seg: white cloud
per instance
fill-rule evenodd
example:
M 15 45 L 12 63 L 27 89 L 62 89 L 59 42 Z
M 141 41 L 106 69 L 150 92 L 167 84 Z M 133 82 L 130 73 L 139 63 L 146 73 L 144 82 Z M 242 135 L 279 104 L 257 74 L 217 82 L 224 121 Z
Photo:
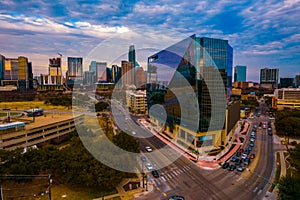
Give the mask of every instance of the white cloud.
M 68 33 L 80 34 L 88 36 L 97 37 L 101 38 L 109 36 L 108 33 L 117 33 L 129 31 L 129 28 L 124 26 L 111 26 L 93 25 L 88 22 L 80 21 L 73 23 L 69 22 L 65 22 L 61 24 L 53 21 L 49 19 L 43 18 L 30 17 L 21 15 L 16 17 L 14 16 L 0 14 L 0 28 L 5 29 L 10 29 L 24 31 L 30 31 L 38 33 L 51 34 L 70 34 Z M 16 20 L 13 22 L 6 20 L 9 19 Z M 66 26 L 74 26 L 75 28 L 71 28 Z

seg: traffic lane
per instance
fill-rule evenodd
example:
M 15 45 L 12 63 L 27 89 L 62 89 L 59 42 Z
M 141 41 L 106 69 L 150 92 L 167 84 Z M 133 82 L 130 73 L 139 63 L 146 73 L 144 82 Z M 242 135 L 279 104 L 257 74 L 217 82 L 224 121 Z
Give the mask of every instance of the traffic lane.
M 270 145 L 270 144 L 266 139 L 265 134 L 261 133 L 260 133 L 258 137 L 262 142 L 261 143 L 261 155 L 259 159 L 258 165 L 257 165 L 255 170 L 251 174 L 251 177 L 245 182 L 240 186 L 243 187 L 245 192 L 238 195 L 240 199 L 250 199 L 248 200 L 257 199 L 261 199 L 263 195 L 264 195 L 266 191 L 265 186 L 269 183 L 263 179 L 258 176 L 261 176 L 268 177 L 268 176 L 265 172 L 271 169 L 272 172 L 272 167 L 269 166 L 270 165 L 272 166 L 273 162 L 269 161 L 267 157 L 268 157 L 267 151 L 269 151 Z M 234 192 L 236 193 L 239 191 L 237 190 Z M 245 173 L 250 173 L 246 171 Z
M 273 181 L 271 175 L 272 177 L 272 171 L 275 170 L 274 162 L 275 158 L 273 142 L 273 138 L 266 133 L 267 141 L 268 145 L 266 146 L 268 147 L 267 150 L 265 157 L 267 158 L 265 159 L 267 164 L 266 168 L 263 171 L 262 176 L 266 178 L 266 184 L 262 185 L 261 186 L 261 187 L 265 186 L 261 195 L 260 195 L 261 197 L 265 194 L 269 187 L 267 187 L 271 185 L 268 183 Z
M 176 191 L 179 188 L 184 188 L 185 190 L 185 195 L 190 195 L 190 193 L 196 194 L 202 196 L 204 195 L 209 198 L 212 196 L 217 195 L 220 193 L 220 189 L 215 187 L 213 184 L 209 183 L 210 181 L 200 174 L 205 170 L 201 170 L 200 168 L 184 157 L 181 157 L 172 164 L 176 166 L 182 168 L 186 166 L 192 166 L 191 169 L 192 173 L 188 172 L 186 172 L 180 176 L 184 176 L 180 179 L 184 181 L 177 182 L 179 183 L 178 184 L 174 184 L 171 188 Z M 172 167 L 167 167 L 160 170 L 159 171 L 160 173 L 167 172 L 172 169 L 170 168 Z M 217 196 L 216 199 L 224 199 L 224 193 L 221 192 L 221 195 Z M 143 139 L 144 145 L 149 145 L 149 141 Z M 155 142 L 159 143 L 163 142 L 156 138 Z M 186 188 L 187 183 L 189 182 L 190 183 L 190 187 Z M 167 192 L 169 191 L 164 191 L 164 188 L 162 188 L 162 191 Z M 189 181 L 185 182 L 186 178 Z M 190 188 L 193 188 L 190 192 Z M 194 198 L 190 197 L 192 198 L 190 199 L 196 199 Z M 204 186 L 209 186 L 207 187 Z M 200 190 L 198 191 L 195 190 Z
M 215 181 L 217 185 L 219 185 L 223 186 L 225 192 L 229 195 L 234 195 L 233 197 L 243 196 L 243 198 L 248 198 L 250 197 L 252 192 L 250 188 L 251 182 L 255 181 L 255 178 L 253 178 L 253 175 L 251 175 L 252 179 L 246 177 L 241 174 L 244 173 L 250 173 L 246 171 L 242 172 L 237 172 L 235 169 L 233 172 L 229 172 L 228 169 L 221 169 L 219 170 L 224 170 L 224 178 L 220 177 L 219 179 L 214 178 L 213 181 Z M 257 151 L 257 143 L 253 149 L 252 149 L 251 153 L 256 153 Z M 244 192 L 242 193 L 240 192 L 240 188 L 235 185 L 238 185 L 242 187 L 243 187 Z M 247 143 L 245 141 L 244 147 L 247 147 Z M 255 138 L 259 140 L 259 137 Z M 259 131 L 257 133 L 259 136 Z M 236 163 L 232 163 L 230 164 L 234 164 Z M 249 140 L 248 137 L 247 140 Z

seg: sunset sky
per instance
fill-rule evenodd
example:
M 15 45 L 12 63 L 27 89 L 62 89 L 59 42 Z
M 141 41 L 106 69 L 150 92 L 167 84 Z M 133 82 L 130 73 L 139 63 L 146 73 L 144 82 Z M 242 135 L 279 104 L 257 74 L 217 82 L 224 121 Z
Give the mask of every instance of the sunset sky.
M 259 81 L 259 69 L 265 67 L 273 67 L 280 68 L 280 77 L 293 77 L 300 72 L 300 0 L 277 0 L 237 1 L 223 0 L 219 1 L 169 0 L 150 1 L 146 0 L 127 0 L 123 1 L 115 0 L 86 1 L 64 0 L 54 2 L 46 0 L 13 1 L 9 0 L 1 0 L 0 5 L 0 53 L 8 58 L 23 55 L 28 57 L 32 61 L 35 74 L 46 73 L 49 58 L 57 56 L 57 52 L 62 53 L 65 67 L 66 63 L 66 57 L 71 56 L 85 57 L 102 42 L 110 38 L 118 37 L 123 34 L 135 32 L 144 32 L 153 37 L 152 39 L 162 43 L 168 39 L 162 40 L 162 35 L 154 33 L 158 30 L 168 30 L 173 33 L 178 32 L 178 39 L 183 39 L 179 35 L 188 35 L 196 34 L 201 37 L 211 37 L 223 39 L 227 39 L 234 50 L 234 65 L 248 65 L 248 80 Z M 157 49 L 162 48 L 153 44 L 152 48 Z M 136 48 L 141 48 L 139 44 L 135 44 Z M 173 37 L 168 32 L 164 34 Z M 175 38 L 168 40 L 173 42 Z

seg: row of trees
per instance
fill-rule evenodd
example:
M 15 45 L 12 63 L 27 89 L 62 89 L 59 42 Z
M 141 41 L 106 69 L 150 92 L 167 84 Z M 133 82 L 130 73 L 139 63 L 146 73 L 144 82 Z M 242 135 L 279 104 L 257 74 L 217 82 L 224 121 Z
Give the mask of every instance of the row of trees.
M 53 174 L 55 179 L 57 179 L 66 184 L 73 185 L 91 187 L 96 187 L 106 191 L 114 189 L 122 180 L 124 178 L 132 177 L 136 175 L 115 170 L 108 167 L 97 160 L 91 155 L 83 145 L 79 137 L 77 136 L 73 136 L 69 145 L 64 148 L 60 149 L 55 146 L 50 145 L 39 149 L 32 149 L 22 155 L 22 149 L 18 149 L 13 151 L 8 151 L 0 150 L 0 159 L 2 163 L 0 166 L 0 170 L 1 174 L 24 174 L 28 175 L 49 174 Z M 139 152 L 139 144 L 135 139 L 125 133 L 121 133 L 112 139 L 115 144 L 128 151 Z
M 276 127 L 276 131 L 278 135 L 287 136 L 300 136 L 300 110 L 294 109 L 287 109 L 286 107 L 286 109 L 279 111 L 276 112 L 276 119 L 275 123 Z
M 72 106 L 72 99 L 71 97 L 63 96 L 61 97 L 49 98 L 48 100 L 44 101 L 44 104 L 50 104 L 55 106 L 59 106 L 59 105 L 68 107 Z
M 279 189 L 280 191 L 280 199 L 283 200 L 287 200 L 300 199 L 300 144 L 297 144 L 295 148 L 296 149 L 290 149 L 289 152 L 291 157 L 290 161 L 291 167 L 290 173 L 287 174 L 287 176 L 282 178 L 279 183 L 280 185 Z

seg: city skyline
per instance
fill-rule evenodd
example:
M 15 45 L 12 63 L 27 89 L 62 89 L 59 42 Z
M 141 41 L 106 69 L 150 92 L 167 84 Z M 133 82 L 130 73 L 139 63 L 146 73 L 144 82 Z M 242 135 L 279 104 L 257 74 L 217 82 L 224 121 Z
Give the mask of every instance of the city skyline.
M 212 7 L 209 2 L 177 1 L 162 1 L 155 4 L 145 1 L 118 1 L 110 2 L 106 1 L 83 3 L 74 1 L 51 3 L 40 1 L 28 1 L 24 2 L 4 1 L 0 2 L 0 42 L 0 53 L 8 57 L 27 56 L 33 63 L 34 74 L 44 73 L 47 69 L 49 58 L 56 56 L 58 52 L 63 54 L 63 68 L 66 69 L 66 58 L 74 56 L 85 57 L 90 51 L 107 38 L 120 34 L 138 30 L 147 32 L 151 34 L 156 29 L 168 29 L 187 35 L 194 33 L 203 37 L 210 37 L 228 40 L 234 49 L 234 65 L 244 65 L 248 66 L 247 80 L 257 82 L 260 67 L 280 68 L 280 77 L 293 77 L 300 73 L 299 68 L 300 62 L 298 49 L 300 44 L 299 23 L 296 19 L 300 17 L 300 0 L 290 1 L 244 2 L 235 3 L 224 1 L 219 1 Z M 137 53 L 140 47 L 136 46 Z M 190 14 L 185 14 L 187 9 Z M 24 7 L 29 8 L 24 11 Z

